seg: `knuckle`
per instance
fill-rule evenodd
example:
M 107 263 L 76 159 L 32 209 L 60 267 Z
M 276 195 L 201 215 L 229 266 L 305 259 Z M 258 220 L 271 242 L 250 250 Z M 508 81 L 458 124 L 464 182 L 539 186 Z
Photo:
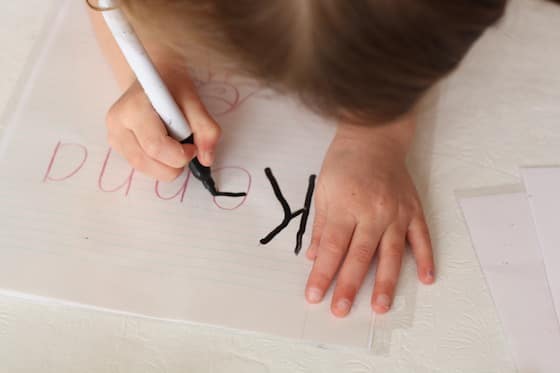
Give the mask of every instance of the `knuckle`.
M 385 244 L 385 248 L 383 251 L 383 255 L 387 257 L 394 258 L 400 258 L 402 255 L 404 251 L 404 246 L 402 243 L 396 242 L 390 242 Z
M 320 288 L 324 289 L 328 287 L 332 280 L 334 275 L 323 271 L 318 271 L 313 274 L 312 282 L 315 284 Z
M 145 157 L 139 152 L 134 151 L 128 154 L 125 154 L 125 157 L 133 168 L 138 170 L 141 171 L 144 169 L 145 163 Z
M 150 156 L 154 158 L 157 158 L 161 153 L 163 149 L 164 145 L 164 141 L 162 136 L 154 136 L 146 138 L 142 141 L 144 151 Z
M 422 213 L 422 207 L 420 202 L 416 199 L 411 199 L 413 200 L 408 201 L 404 204 L 403 209 L 406 214 L 407 215 L 411 217 L 417 216 Z
M 208 127 L 208 137 L 209 137 L 215 140 L 219 139 L 221 137 L 222 131 L 219 125 L 216 124 L 212 122 L 211 123 Z
M 347 248 L 343 246 L 345 245 L 339 234 L 330 233 L 323 236 L 321 242 L 322 250 L 329 254 L 339 256 L 344 254 Z
M 311 245 L 319 245 L 320 243 L 320 235 L 318 234 L 312 234 L 311 240 L 310 240 Z
M 138 105 L 149 104 L 149 100 L 144 90 L 139 83 L 136 79 L 119 99 L 118 102 L 124 105 L 130 104 L 132 106 Z
M 150 103 L 139 101 L 143 96 L 137 94 L 129 88 L 109 109 L 106 114 L 106 126 L 109 128 L 116 128 L 121 126 L 125 126 L 124 119 L 136 113 L 138 108 Z
M 373 250 L 370 245 L 362 244 L 361 244 L 352 249 L 349 254 L 353 260 L 361 264 L 369 264 L 372 258 Z
M 375 198 L 374 203 L 375 206 L 380 209 L 386 209 L 391 203 L 390 198 L 386 193 L 382 193 Z
M 112 129 L 116 128 L 119 124 L 118 116 L 118 112 L 117 105 L 115 104 L 108 110 L 106 116 L 105 121 L 107 129 L 111 130 Z
M 396 213 L 397 208 L 398 204 L 396 198 L 389 193 L 379 193 L 373 200 L 373 208 L 379 212 L 383 212 L 388 214 L 392 214 Z
M 378 218 L 379 219 L 383 222 L 388 222 L 392 221 L 396 218 L 398 211 L 398 209 L 394 207 L 387 207 L 385 208 L 380 208 L 376 210 L 376 214 Z
M 207 123 L 209 124 L 204 124 L 200 126 L 201 130 L 199 132 L 199 137 L 200 141 L 199 145 L 203 147 L 211 147 L 215 145 L 218 141 L 221 136 L 221 128 L 217 125 L 211 122 Z

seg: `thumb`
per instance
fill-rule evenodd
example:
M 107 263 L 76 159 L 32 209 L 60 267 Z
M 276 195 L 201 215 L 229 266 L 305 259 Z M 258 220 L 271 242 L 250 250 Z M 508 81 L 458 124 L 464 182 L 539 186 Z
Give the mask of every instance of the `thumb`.
M 189 88 L 182 96 L 179 104 L 188 121 L 194 136 L 194 142 L 197 148 L 197 155 L 201 163 L 206 166 L 211 166 L 214 161 L 215 155 L 215 149 L 219 141 L 221 134 L 221 128 L 211 116 L 195 91 L 191 84 Z

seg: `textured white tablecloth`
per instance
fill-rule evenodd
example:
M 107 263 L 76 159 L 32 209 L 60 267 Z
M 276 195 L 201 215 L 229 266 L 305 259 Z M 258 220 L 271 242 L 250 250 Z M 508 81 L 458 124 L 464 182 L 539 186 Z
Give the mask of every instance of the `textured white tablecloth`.
M 416 283 L 414 266 L 410 258 L 406 259 L 394 312 L 377 318 L 373 352 L 369 355 L 351 351 L 331 351 L 269 339 L 228 334 L 214 329 L 140 319 L 0 296 L 0 373 L 33 372 L 241 372 L 245 373 L 294 372 L 464 372 L 471 373 L 515 371 L 492 301 L 482 276 L 454 196 L 454 190 L 519 182 L 517 166 L 522 165 L 557 164 L 560 157 L 560 43 L 560 10 L 536 0 L 516 0 L 499 31 L 493 31 L 478 44 L 458 74 L 442 84 L 427 104 L 428 108 L 420 123 L 417 143 L 411 158 L 411 165 L 426 207 L 437 252 L 438 280 L 434 286 L 426 287 Z M 3 1 L 0 13 L 0 111 L 5 108 L 42 28 L 52 0 Z M 520 293 L 520 306 L 524 308 L 523 297 Z

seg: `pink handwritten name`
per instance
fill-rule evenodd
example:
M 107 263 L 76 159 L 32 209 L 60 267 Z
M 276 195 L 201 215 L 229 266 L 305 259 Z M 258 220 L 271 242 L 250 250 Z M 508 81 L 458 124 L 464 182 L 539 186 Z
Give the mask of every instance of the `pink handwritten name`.
M 72 143 L 64 143 L 59 141 L 54 148 L 42 180 L 45 183 L 57 183 L 66 182 L 73 178 L 81 171 L 88 160 L 88 148 L 82 144 Z M 124 177 L 122 182 L 113 186 L 106 186 L 106 180 L 107 174 L 111 166 L 110 160 L 112 153 L 112 149 L 108 148 L 104 158 L 100 165 L 100 169 L 97 180 L 97 190 L 107 193 L 114 193 L 119 191 L 123 191 L 123 196 L 127 198 L 133 186 L 133 180 L 135 173 L 135 169 L 131 168 Z M 236 171 L 235 178 L 240 178 L 245 180 L 246 190 L 247 196 L 234 201 L 233 198 L 227 198 L 228 204 L 222 196 L 213 199 L 215 205 L 222 210 L 236 210 L 246 202 L 251 186 L 252 179 L 249 171 L 241 167 L 226 167 L 218 168 L 213 171 L 216 175 L 226 170 L 231 171 Z M 154 181 L 154 193 L 157 199 L 164 201 L 177 200 L 183 204 L 191 177 L 191 173 L 188 171 L 184 173 L 184 180 L 180 185 L 178 190 L 174 193 L 170 195 L 164 195 L 161 190 L 161 181 Z M 64 165 L 58 169 L 57 165 Z
M 134 176 L 135 171 L 132 167 L 128 176 L 124 180 L 121 184 L 111 189 L 105 188 L 103 184 L 103 180 L 105 173 L 107 169 L 107 165 L 113 149 L 109 148 L 107 152 L 104 160 L 102 166 L 101 171 L 98 178 L 98 188 L 103 191 L 111 193 L 119 190 L 126 187 L 124 194 L 126 196 L 128 196 L 132 183 L 133 176 Z
M 50 160 L 46 171 L 43 178 L 43 182 L 52 181 L 63 181 L 68 179 L 75 175 L 82 168 L 86 161 L 88 157 L 88 151 L 86 147 L 80 144 L 72 143 L 63 143 L 59 141 L 56 145 L 54 149 L 53 154 Z M 77 165 L 68 174 L 57 177 L 52 176 L 53 167 L 55 159 L 61 149 L 72 147 L 76 148 L 82 152 L 82 159 L 78 161 Z

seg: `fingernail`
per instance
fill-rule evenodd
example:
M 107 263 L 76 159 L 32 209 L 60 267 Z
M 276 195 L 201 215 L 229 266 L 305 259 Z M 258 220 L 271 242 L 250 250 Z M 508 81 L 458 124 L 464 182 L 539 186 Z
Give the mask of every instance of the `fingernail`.
M 340 313 L 344 315 L 348 313 L 350 309 L 351 305 L 351 302 L 347 299 L 340 299 L 336 304 L 336 308 Z
M 434 271 L 435 270 L 431 269 L 427 272 L 427 276 L 428 280 L 433 280 L 435 278 Z
M 317 303 L 321 301 L 323 294 L 323 293 L 320 289 L 316 288 L 309 288 L 307 291 L 307 298 L 309 302 L 313 303 Z
M 388 295 L 384 294 L 379 294 L 376 299 L 375 304 L 380 307 L 388 310 L 390 307 L 391 301 Z

